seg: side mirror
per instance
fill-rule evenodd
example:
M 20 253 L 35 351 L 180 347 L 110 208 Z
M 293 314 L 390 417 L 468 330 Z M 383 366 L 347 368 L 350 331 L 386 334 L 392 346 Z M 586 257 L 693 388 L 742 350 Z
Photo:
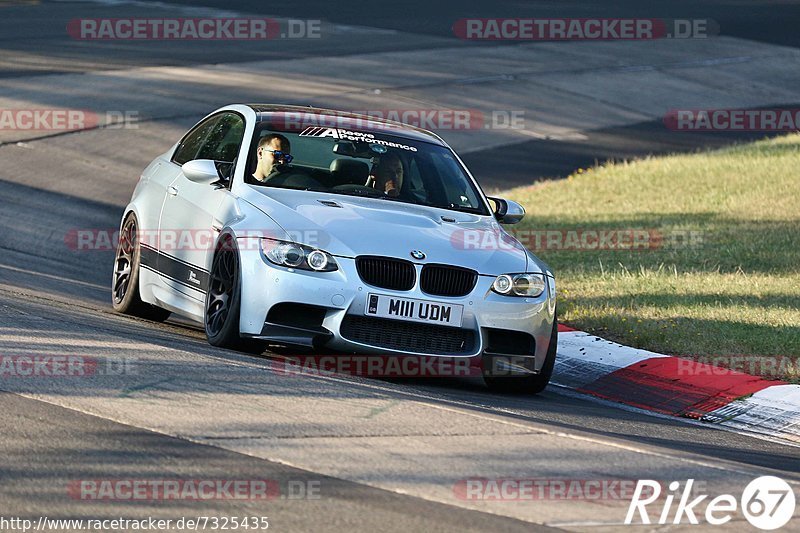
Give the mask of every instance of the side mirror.
M 488 197 L 489 200 L 494 203 L 494 213 L 495 217 L 500 223 L 507 224 L 515 224 L 519 222 L 524 218 L 525 210 L 523 206 L 516 202 L 502 198 Z
M 183 172 L 187 179 L 194 182 L 204 184 L 211 184 L 222 179 L 217 169 L 216 163 L 212 160 L 204 159 L 200 159 L 190 161 L 182 165 Z

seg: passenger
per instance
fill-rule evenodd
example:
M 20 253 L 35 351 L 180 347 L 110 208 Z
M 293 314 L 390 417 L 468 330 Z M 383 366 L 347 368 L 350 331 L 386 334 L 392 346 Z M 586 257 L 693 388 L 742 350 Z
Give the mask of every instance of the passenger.
M 399 155 L 393 152 L 389 152 L 381 157 L 374 174 L 374 187 L 390 196 L 395 197 L 399 195 L 403 184 L 403 166 Z
M 290 154 L 291 148 L 289 140 L 284 136 L 279 134 L 273 133 L 262 138 L 259 142 L 257 150 L 258 165 L 252 176 L 259 182 L 265 183 L 285 170 L 285 165 L 288 165 L 294 159 Z

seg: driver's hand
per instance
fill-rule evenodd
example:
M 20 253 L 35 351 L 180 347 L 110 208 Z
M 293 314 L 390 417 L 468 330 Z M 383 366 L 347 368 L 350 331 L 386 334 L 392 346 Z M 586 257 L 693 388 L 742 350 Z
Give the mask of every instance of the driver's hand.
M 385 182 L 384 188 L 384 192 L 389 196 L 395 197 L 399 195 L 399 191 L 396 187 L 393 180 L 389 180 Z

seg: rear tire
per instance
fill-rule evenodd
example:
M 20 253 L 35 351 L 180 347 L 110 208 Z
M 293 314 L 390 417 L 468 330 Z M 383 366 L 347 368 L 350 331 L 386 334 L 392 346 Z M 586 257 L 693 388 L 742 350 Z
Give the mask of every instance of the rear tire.
M 552 375 L 557 352 L 558 336 L 558 331 L 557 320 L 554 315 L 552 330 L 545 361 L 539 373 L 534 375 L 499 377 L 487 375 L 487 369 L 484 367 L 484 381 L 489 388 L 493 391 L 504 393 L 524 393 L 533 395 L 542 392 L 548 385 Z
M 141 300 L 139 289 L 139 276 L 141 257 L 141 250 L 139 239 L 138 221 L 133 213 L 129 213 L 124 220 L 120 234 L 115 259 L 114 273 L 112 281 L 112 306 L 116 312 L 159 322 L 165 321 L 171 313 L 165 309 L 146 303 Z
M 208 290 L 206 294 L 204 310 L 204 325 L 207 338 L 210 345 L 256 354 L 263 353 L 267 346 L 265 342 L 251 339 L 243 339 L 240 334 L 241 271 L 238 254 L 232 237 L 226 235 L 218 246 L 213 259 Z

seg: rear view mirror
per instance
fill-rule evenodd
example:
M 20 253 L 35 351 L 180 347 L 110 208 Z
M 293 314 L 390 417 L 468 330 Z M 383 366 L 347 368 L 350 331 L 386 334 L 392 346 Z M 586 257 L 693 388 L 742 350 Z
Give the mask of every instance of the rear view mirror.
M 213 160 L 203 159 L 188 161 L 182 167 L 183 172 L 187 179 L 194 182 L 206 184 L 210 184 L 218 181 L 222 179 L 217 169 L 216 164 Z
M 360 141 L 357 142 L 341 140 L 335 143 L 333 147 L 333 152 L 338 155 L 342 155 L 357 158 L 364 158 L 366 159 L 386 154 L 388 150 L 387 147 L 379 143 L 371 143 Z
M 343 155 L 353 157 L 357 157 L 357 150 L 355 144 L 351 141 L 337 141 L 333 147 L 333 152 L 338 155 Z

